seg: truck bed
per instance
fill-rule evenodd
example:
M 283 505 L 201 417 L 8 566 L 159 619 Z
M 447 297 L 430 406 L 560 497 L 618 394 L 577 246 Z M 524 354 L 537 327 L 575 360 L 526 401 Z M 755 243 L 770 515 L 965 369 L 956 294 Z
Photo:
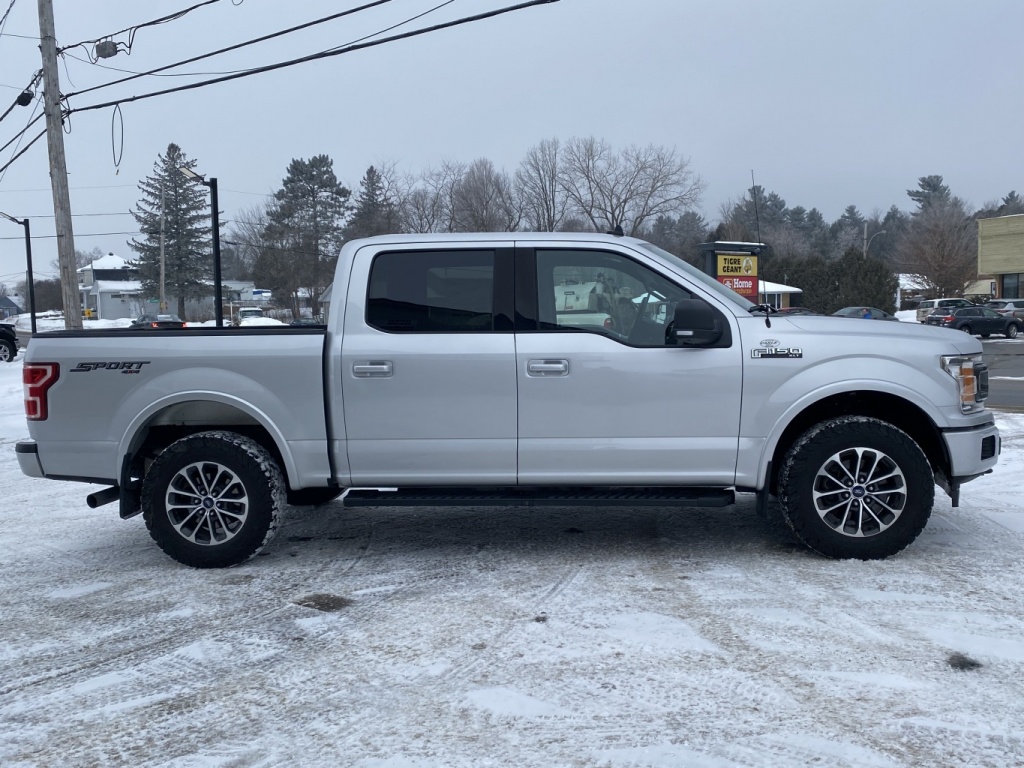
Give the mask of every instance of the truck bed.
M 116 484 L 120 476 L 122 458 L 134 448 L 128 443 L 143 424 L 166 429 L 197 423 L 228 426 L 261 425 L 292 449 L 289 475 L 296 483 L 312 474 L 322 484 L 329 475 L 323 383 L 325 329 L 296 327 L 260 328 L 189 328 L 178 330 L 115 330 L 57 331 L 37 334 L 29 348 L 25 363 L 58 363 L 60 375 L 49 391 L 49 417 L 32 425 L 42 471 L 53 477 L 47 466 L 60 467 L 60 477 Z

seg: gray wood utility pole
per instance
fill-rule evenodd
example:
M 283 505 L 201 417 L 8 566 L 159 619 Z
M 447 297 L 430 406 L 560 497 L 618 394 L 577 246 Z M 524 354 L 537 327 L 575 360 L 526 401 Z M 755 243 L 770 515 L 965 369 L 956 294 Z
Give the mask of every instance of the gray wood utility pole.
M 45 117 L 59 267 L 65 323 L 66 329 L 79 329 L 83 327 L 80 297 L 77 276 L 71 212 L 63 138 L 62 119 L 58 74 L 56 42 L 52 0 L 38 0 L 38 8 L 44 91 L 44 111 Z

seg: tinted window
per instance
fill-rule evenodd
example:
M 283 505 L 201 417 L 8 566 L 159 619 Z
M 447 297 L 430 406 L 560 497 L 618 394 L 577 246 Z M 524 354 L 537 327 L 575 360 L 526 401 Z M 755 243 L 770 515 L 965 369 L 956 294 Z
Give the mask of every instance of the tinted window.
M 986 317 L 991 318 L 999 318 L 1002 316 L 999 313 L 991 309 L 985 308 L 979 311 Z
M 967 309 L 963 309 L 958 312 L 957 315 L 963 317 L 973 317 L 981 315 L 981 309 L 968 308 Z
M 387 332 L 406 333 L 457 333 L 490 332 L 494 330 L 494 316 L 493 309 L 495 256 L 493 251 L 451 250 L 382 253 L 375 257 L 370 272 L 366 317 L 368 325 Z

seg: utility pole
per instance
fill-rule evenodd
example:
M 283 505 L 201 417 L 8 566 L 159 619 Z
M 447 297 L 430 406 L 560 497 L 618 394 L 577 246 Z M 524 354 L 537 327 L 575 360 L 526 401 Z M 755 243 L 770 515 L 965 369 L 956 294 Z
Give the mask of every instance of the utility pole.
M 76 267 L 71 211 L 63 137 L 61 104 L 58 75 L 56 42 L 52 0 L 38 0 L 38 8 L 44 91 L 44 103 L 51 183 L 57 240 L 58 257 L 65 325 L 66 329 L 81 329 L 83 325 Z

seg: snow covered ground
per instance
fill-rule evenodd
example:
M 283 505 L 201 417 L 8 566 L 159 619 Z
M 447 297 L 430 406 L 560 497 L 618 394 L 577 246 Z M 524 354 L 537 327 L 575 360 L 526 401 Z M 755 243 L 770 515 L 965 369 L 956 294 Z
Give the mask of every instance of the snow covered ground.
M 266 553 L 235 570 L 193 571 L 171 561 L 151 542 L 141 519 L 120 521 L 113 506 L 90 511 L 83 500 L 89 486 L 29 479 L 18 471 L 12 444 L 28 433 L 21 414 L 20 361 L 0 367 L 0 479 L 5 500 L 0 525 L 0 766 L 18 766 L 356 766 L 360 768 L 527 766 L 673 767 L 778 766 L 1015 766 L 1024 758 L 1024 415 L 997 414 L 1005 445 L 997 472 L 965 486 L 960 509 L 938 493 L 935 514 L 920 539 L 900 556 L 881 562 L 832 562 L 807 553 L 778 524 L 755 516 L 752 496 L 725 510 L 624 509 L 482 510 L 294 509 Z

